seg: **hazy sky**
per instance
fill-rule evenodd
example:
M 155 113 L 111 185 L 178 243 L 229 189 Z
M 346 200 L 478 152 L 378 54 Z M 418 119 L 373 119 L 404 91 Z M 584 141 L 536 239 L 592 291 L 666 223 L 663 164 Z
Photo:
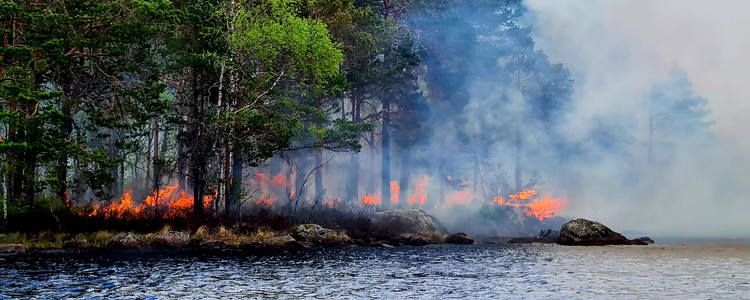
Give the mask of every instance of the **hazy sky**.
M 750 19 L 747 15 L 750 10 L 750 1 L 697 1 L 675 0 L 644 1 L 640 0 L 569 0 L 563 1 L 527 0 L 526 4 L 535 17 L 533 36 L 537 43 L 537 48 L 545 51 L 553 62 L 561 62 L 571 69 L 577 82 L 574 98 L 576 109 L 567 122 L 570 135 L 583 137 L 596 118 L 613 114 L 632 114 L 643 125 L 648 116 L 643 96 L 650 91 L 652 84 L 665 81 L 670 71 L 679 68 L 686 71 L 696 94 L 709 99 L 709 107 L 713 112 L 709 119 L 716 122 L 711 129 L 720 140 L 723 156 L 729 167 L 721 166 L 702 172 L 686 166 L 676 169 L 680 176 L 666 183 L 669 190 L 657 197 L 667 197 L 684 186 L 685 193 L 673 195 L 679 199 L 656 199 L 649 208 L 669 209 L 669 205 L 674 205 L 675 215 L 686 216 L 685 223 L 705 214 L 717 223 L 717 230 L 736 225 L 748 225 L 745 212 L 750 210 L 750 200 L 742 193 L 732 193 L 730 205 L 709 205 L 723 181 L 707 182 L 710 178 L 733 178 L 733 188 L 740 191 L 750 187 L 750 108 Z M 635 131 L 636 139 L 643 139 L 648 130 Z M 614 207 L 609 213 L 617 213 Z

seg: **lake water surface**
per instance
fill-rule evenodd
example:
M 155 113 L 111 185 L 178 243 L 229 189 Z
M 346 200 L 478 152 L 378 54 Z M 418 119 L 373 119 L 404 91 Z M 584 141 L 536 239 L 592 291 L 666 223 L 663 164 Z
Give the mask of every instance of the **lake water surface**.
M 549 298 L 553 299 L 602 298 L 668 298 L 685 299 L 750 298 L 750 245 L 702 245 L 574 247 L 554 245 L 433 245 L 424 247 L 373 248 L 356 247 L 292 250 L 252 253 L 236 251 L 209 253 L 190 250 L 164 251 L 76 252 L 36 253 L 0 257 L 0 299 L 15 298 L 55 299 L 60 298 L 174 299 L 307 298 L 383 298 L 482 299 Z

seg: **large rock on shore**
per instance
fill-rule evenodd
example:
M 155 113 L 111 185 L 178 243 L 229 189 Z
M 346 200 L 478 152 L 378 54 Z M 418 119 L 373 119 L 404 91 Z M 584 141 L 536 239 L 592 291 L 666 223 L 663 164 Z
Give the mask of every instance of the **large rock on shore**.
M 170 231 L 156 235 L 150 245 L 155 248 L 180 248 L 188 246 L 190 239 L 190 235 L 186 233 L 177 231 Z
M 349 244 L 353 241 L 349 236 L 342 232 L 324 228 L 316 224 L 303 224 L 294 228 L 292 237 L 297 241 L 302 242 L 308 242 L 318 246 L 336 246 Z
M 597 222 L 580 218 L 568 222 L 563 225 L 560 232 L 560 236 L 557 242 L 558 244 L 567 245 L 589 246 L 596 245 L 645 245 L 645 243 L 637 240 L 630 240 L 602 224 Z
M 398 235 L 397 237 L 391 239 L 392 244 L 397 245 L 420 246 L 424 246 L 430 244 L 431 242 L 427 237 L 417 234 L 407 233 Z
M 454 234 L 447 235 L 445 239 L 445 243 L 452 244 L 474 244 L 474 239 L 471 238 L 471 237 L 464 233 L 454 233 Z
M 0 253 L 4 253 L 19 254 L 25 253 L 25 247 L 21 244 L 4 244 L 0 245 Z
M 114 236 L 107 244 L 107 248 L 112 249 L 141 249 L 146 247 L 146 245 L 139 237 L 132 233 L 125 233 L 127 234 L 122 234 Z
M 375 213 L 371 221 L 375 228 L 375 234 L 383 236 L 397 236 L 404 233 L 419 234 L 423 234 L 431 232 L 437 232 L 445 235 L 448 231 L 433 217 L 421 210 L 413 209 L 408 210 L 398 210 L 384 211 Z

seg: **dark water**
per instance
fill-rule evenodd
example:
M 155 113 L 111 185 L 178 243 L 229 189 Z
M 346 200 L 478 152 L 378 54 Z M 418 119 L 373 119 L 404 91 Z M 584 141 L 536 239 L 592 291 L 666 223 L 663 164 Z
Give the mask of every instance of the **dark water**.
M 750 297 L 750 246 L 673 246 L 569 247 L 554 245 L 479 245 L 465 246 L 437 245 L 424 247 L 378 248 L 341 248 L 255 253 L 230 252 L 222 253 L 201 253 L 188 250 L 134 252 L 34 253 L 25 255 L 0 257 L 0 298 L 35 298 L 40 299 L 75 298 L 165 299 L 300 298 L 384 298 L 388 299 L 419 298 L 445 299 L 512 298 L 676 298 L 680 299 L 737 298 Z

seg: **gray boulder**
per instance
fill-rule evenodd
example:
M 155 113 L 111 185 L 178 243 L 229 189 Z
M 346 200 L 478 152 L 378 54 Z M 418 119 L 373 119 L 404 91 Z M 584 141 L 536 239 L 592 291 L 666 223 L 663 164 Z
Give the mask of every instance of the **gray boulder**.
M 438 232 L 445 235 L 448 231 L 433 217 L 421 210 L 413 209 L 409 210 L 398 210 L 384 211 L 375 213 L 371 220 L 375 230 L 375 235 L 386 236 L 397 236 L 404 233 L 421 234 L 431 232 Z
M 642 241 L 630 240 L 602 224 L 597 222 L 580 218 L 568 222 L 563 225 L 560 232 L 560 236 L 557 243 L 563 245 L 591 246 L 596 245 L 646 245 Z
M 182 248 L 188 246 L 190 239 L 189 234 L 183 232 L 175 231 L 167 231 L 169 232 L 159 234 L 154 238 L 150 245 L 155 248 Z
M 342 232 L 324 228 L 316 224 L 303 224 L 294 228 L 292 236 L 295 240 L 302 242 L 308 242 L 318 246 L 335 246 L 351 244 L 352 240 L 349 236 Z
M 409 233 L 399 234 L 397 237 L 391 239 L 392 244 L 397 245 L 420 246 L 424 246 L 430 244 L 430 240 L 426 237 L 421 235 Z
M 146 245 L 139 237 L 132 233 L 125 233 L 127 234 L 122 234 L 114 236 L 107 244 L 107 248 L 112 249 L 141 249 L 146 247 Z

